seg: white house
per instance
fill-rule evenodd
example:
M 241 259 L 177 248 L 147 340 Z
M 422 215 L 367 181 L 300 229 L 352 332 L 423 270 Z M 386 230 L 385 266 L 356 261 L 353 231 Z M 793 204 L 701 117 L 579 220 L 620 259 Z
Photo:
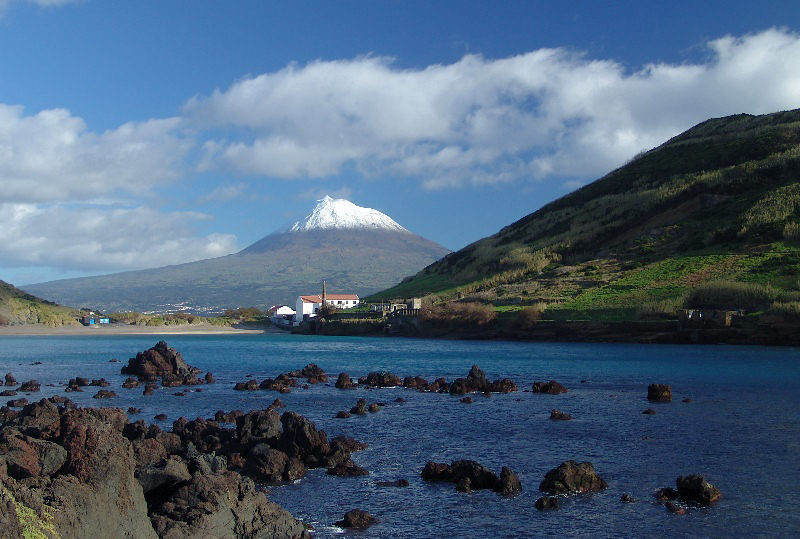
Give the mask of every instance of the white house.
M 301 321 L 304 315 L 315 316 L 318 312 L 322 305 L 322 296 L 318 294 L 316 295 L 302 295 L 297 298 L 296 307 L 296 322 Z M 356 307 L 359 303 L 359 298 L 357 294 L 326 294 L 326 303 L 338 309 L 346 309 Z
M 285 316 L 293 316 L 296 312 L 291 307 L 284 305 L 275 305 L 268 310 L 269 316 L 276 316 L 280 317 Z

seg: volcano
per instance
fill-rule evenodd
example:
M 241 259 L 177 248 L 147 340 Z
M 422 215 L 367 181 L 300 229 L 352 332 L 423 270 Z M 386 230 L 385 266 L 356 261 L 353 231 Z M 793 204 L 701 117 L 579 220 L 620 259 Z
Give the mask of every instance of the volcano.
M 254 306 L 264 309 L 276 304 L 293 304 L 298 295 L 318 293 L 324 278 L 331 293 L 357 293 L 362 297 L 396 284 L 449 253 L 448 249 L 411 232 L 380 211 L 359 206 L 347 200 L 327 196 L 320 200 L 308 215 L 288 228 L 268 235 L 235 254 L 177 265 L 98 276 L 53 281 L 25 286 L 26 291 L 60 304 L 92 308 L 106 312 L 119 311 L 217 313 L 228 308 Z

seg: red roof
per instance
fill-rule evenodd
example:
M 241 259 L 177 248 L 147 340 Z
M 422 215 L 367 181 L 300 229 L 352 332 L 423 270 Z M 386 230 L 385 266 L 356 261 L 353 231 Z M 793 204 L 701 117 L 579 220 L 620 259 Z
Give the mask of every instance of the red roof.
M 326 294 L 326 301 L 347 300 L 354 300 L 358 301 L 360 297 L 356 294 Z M 308 303 L 322 303 L 321 295 L 304 295 L 300 296 L 302 301 Z

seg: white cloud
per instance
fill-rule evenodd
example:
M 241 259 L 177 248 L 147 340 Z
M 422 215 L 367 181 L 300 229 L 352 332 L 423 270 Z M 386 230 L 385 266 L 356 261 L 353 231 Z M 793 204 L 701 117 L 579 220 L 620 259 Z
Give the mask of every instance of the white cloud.
M 192 229 L 191 223 L 209 218 L 202 214 L 191 212 L 174 212 L 166 213 L 144 207 L 128 209 L 68 208 L 61 206 L 47 207 L 21 204 L 0 204 L 0 259 L 8 266 L 48 266 L 65 270 L 76 270 L 90 272 L 109 271 L 155 267 L 226 255 L 236 250 L 236 237 L 231 235 L 214 234 L 199 238 Z
M 471 54 L 454 63 L 413 70 L 396 68 L 390 58 L 371 57 L 293 65 L 276 72 L 244 78 L 226 90 L 190 100 L 184 108 L 187 118 L 202 129 L 223 129 L 232 134 L 230 139 L 208 141 L 204 167 L 229 167 L 248 174 L 282 178 L 319 178 L 337 174 L 350 167 L 367 176 L 395 175 L 419 177 L 428 188 L 557 176 L 587 178 L 598 177 L 644 149 L 650 148 L 706 118 L 742 112 L 763 113 L 800 106 L 800 36 L 786 30 L 772 29 L 742 37 L 725 37 L 707 43 L 708 60 L 695 64 L 651 64 L 631 73 L 614 60 L 596 60 L 562 49 L 543 49 L 496 61 Z
M 0 202 L 54 202 L 83 201 L 92 198 L 123 193 L 140 195 L 148 193 L 151 189 L 179 177 L 183 159 L 191 147 L 190 143 L 175 134 L 180 121 L 176 118 L 127 123 L 115 129 L 100 133 L 90 132 L 81 118 L 73 116 L 65 109 L 50 109 L 26 116 L 22 107 L 0 104 Z

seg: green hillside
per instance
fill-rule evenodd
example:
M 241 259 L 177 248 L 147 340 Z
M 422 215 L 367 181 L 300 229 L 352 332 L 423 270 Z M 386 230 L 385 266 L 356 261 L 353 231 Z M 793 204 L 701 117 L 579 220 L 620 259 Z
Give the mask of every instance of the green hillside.
M 394 287 L 372 297 L 376 299 L 428 295 L 433 302 L 455 300 L 491 303 L 501 312 L 518 310 L 528 306 L 544 312 L 544 318 L 612 320 L 672 316 L 683 306 L 745 307 L 752 311 L 771 309 L 797 313 L 800 279 L 800 110 L 757 116 L 742 114 L 703 122 L 596 181 L 549 204 L 492 235 L 447 256 Z
M 69 325 L 79 325 L 76 318 L 80 315 L 77 310 L 57 305 L 28 294 L 5 282 L 0 280 L 0 325 L 39 324 L 54 327 Z

